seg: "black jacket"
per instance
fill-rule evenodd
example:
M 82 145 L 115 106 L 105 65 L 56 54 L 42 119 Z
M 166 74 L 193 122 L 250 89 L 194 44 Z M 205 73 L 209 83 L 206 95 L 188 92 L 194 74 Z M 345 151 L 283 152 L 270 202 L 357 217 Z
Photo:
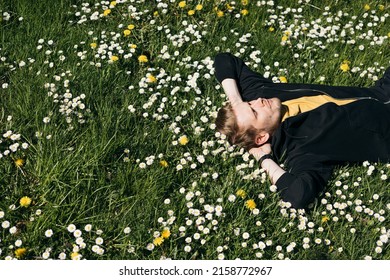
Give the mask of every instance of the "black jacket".
M 272 137 L 272 151 L 277 162 L 285 161 L 287 172 L 280 177 L 276 184 L 283 200 L 291 203 L 294 208 L 304 208 L 323 190 L 332 174 L 335 165 L 360 162 L 367 160 L 373 162 L 390 162 L 390 67 L 386 72 L 384 77 L 378 81 L 374 87 L 369 88 L 307 84 L 288 84 L 276 83 L 249 69 L 242 60 L 228 53 L 222 53 L 215 56 L 216 77 L 220 83 L 226 78 L 232 78 L 236 80 L 243 100 L 248 101 L 261 97 L 266 98 L 276 97 L 283 101 L 289 100 L 305 96 L 324 94 L 340 99 L 345 98 L 357 98 L 358 100 L 343 106 L 339 106 L 333 103 L 327 103 L 315 109 L 287 119 L 282 123 Z

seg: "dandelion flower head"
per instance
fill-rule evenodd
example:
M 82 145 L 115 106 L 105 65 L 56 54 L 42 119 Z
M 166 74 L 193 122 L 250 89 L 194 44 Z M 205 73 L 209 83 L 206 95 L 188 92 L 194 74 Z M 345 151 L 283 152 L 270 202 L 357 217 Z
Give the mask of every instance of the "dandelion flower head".
M 14 161 L 14 162 L 17 167 L 19 167 L 23 166 L 25 161 L 23 159 L 19 158 Z
M 165 239 L 169 238 L 171 234 L 170 230 L 168 229 L 164 229 L 161 234 L 161 237 Z
M 280 76 L 279 79 L 281 83 L 287 83 L 287 78 L 284 76 Z
M 186 135 L 184 135 L 180 137 L 178 141 L 179 141 L 180 145 L 186 145 L 189 141 Z
M 148 59 L 146 55 L 141 55 L 138 57 L 138 60 L 140 63 L 144 63 L 148 62 Z
M 113 63 L 114 62 L 119 60 L 119 57 L 114 55 L 113 56 L 112 55 L 110 59 Z
M 342 64 L 340 65 L 340 69 L 344 72 L 348 72 L 350 69 L 350 65 L 349 67 L 350 62 L 348 60 L 344 60 Z
M 180 8 L 184 8 L 186 5 L 186 1 L 182 1 L 181 2 L 180 1 L 178 5 Z
M 162 244 L 164 240 L 163 237 L 158 237 L 153 240 L 153 244 L 156 246 L 158 246 Z
M 246 193 L 245 190 L 241 189 L 239 189 L 236 193 L 236 195 L 242 198 L 245 198 L 246 197 Z
M 25 196 L 21 198 L 20 201 L 19 200 L 21 206 L 23 207 L 27 207 L 31 204 L 32 200 L 30 197 L 26 196 Z
M 16 249 L 14 253 L 16 258 L 20 259 L 21 258 L 26 254 L 27 250 L 26 248 L 19 248 L 17 249 Z
M 245 206 L 249 209 L 252 210 L 256 208 L 256 204 L 254 200 L 252 199 L 250 199 L 245 202 Z

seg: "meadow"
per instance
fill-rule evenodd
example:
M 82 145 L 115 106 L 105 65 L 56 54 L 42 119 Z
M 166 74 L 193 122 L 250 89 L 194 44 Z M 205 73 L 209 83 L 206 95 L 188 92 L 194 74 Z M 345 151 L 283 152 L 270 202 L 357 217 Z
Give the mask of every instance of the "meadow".
M 230 52 L 244 59 L 252 68 L 277 82 L 365 86 L 372 86 L 390 65 L 390 43 L 389 4 L 387 0 L 369 1 L 300 0 L 288 1 L 243 0 L 229 1 L 186 0 L 49 1 L 3 0 L 0 6 L 0 259 L 92 259 L 96 260 L 119 259 L 139 260 L 160 259 L 302 259 L 350 259 L 355 260 L 390 259 L 390 164 L 370 162 L 337 168 L 324 193 L 307 209 L 293 209 L 281 200 L 276 189 L 253 158 L 245 150 L 230 145 L 215 129 L 214 117 L 227 98 L 214 76 L 213 57 L 220 52 Z

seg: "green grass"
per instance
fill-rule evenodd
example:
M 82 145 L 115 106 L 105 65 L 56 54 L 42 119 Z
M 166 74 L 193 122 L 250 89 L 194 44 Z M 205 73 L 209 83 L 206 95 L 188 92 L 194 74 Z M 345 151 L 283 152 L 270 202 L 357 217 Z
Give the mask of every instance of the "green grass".
M 103 6 L 90 1 L 92 10 L 83 24 L 76 23 L 82 14 L 83 1 L 6 1 L 1 3 L 0 64 L 0 152 L 4 153 L 13 142 L 28 143 L 29 147 L 0 157 L 0 259 L 17 257 L 16 248 L 26 248 L 25 259 L 57 258 L 64 252 L 66 258 L 107 259 L 215 259 L 223 257 L 227 259 L 362 259 L 369 255 L 374 259 L 390 259 L 390 243 L 377 241 L 389 230 L 390 208 L 389 165 L 385 163 L 339 167 L 324 193 L 307 213 L 283 208 L 280 203 L 278 194 L 270 191 L 270 184 L 250 157 L 248 162 L 238 148 L 230 150 L 216 134 L 212 125 L 215 114 L 225 98 L 213 75 L 211 60 L 220 51 L 236 52 L 262 74 L 268 70 L 270 77 L 286 76 L 289 82 L 323 83 L 328 84 L 370 86 L 390 63 L 389 40 L 390 25 L 385 15 L 390 11 L 386 1 L 312 1 L 308 4 L 295 1 L 279 1 L 274 5 L 255 5 L 263 1 L 250 1 L 246 7 L 238 0 L 230 12 L 223 1 L 189 1 L 183 9 L 167 0 L 167 14 L 153 1 L 139 1 L 120 3 L 111 8 L 111 13 L 96 20 L 88 19 L 95 10 L 102 14 Z M 69 100 L 78 97 L 85 107 L 77 107 L 66 116 L 61 111 L 67 89 L 72 95 Z M 340 27 L 333 36 L 326 31 L 324 37 L 314 38 L 309 36 L 317 19 L 318 28 L 336 25 Z M 154 238 L 165 228 L 169 228 L 171 234 L 161 245 L 149 250 Z M 309 24 L 306 31 L 301 29 L 289 37 L 286 45 L 281 44 L 283 35 L 294 22 L 291 32 L 304 22 Z M 176 45 L 167 35 L 180 35 L 182 30 L 188 39 Z M 244 204 L 249 198 L 254 200 L 259 213 L 254 215 Z M 66 229 L 71 223 L 81 230 L 82 240 Z M 20 140 L 5 139 L 2 135 L 9 130 L 21 136 Z M 339 68 L 344 59 L 350 61 L 351 71 L 343 73 Z M 24 195 L 33 199 L 29 207 L 22 207 L 19 202 Z M 184 134 L 190 139 L 187 145 L 173 144 Z M 201 2 L 203 8 L 190 17 L 187 12 Z M 123 32 L 130 23 L 135 26 L 130 36 L 125 37 Z M 194 87 L 186 83 L 196 72 L 199 76 Z M 158 79 L 153 83 L 143 82 L 149 73 Z M 159 54 L 165 45 L 170 56 L 167 60 Z M 131 5 L 140 13 L 131 17 L 127 8 Z M 199 40 L 190 31 L 189 25 L 197 26 Z M 259 50 L 261 61 L 257 64 L 251 54 Z M 148 57 L 148 63 L 139 63 L 138 58 L 142 53 Z M 105 58 L 97 50 L 107 43 Z M 238 189 L 246 190 L 245 199 L 236 195 Z M 19 168 L 14 161 L 21 158 L 25 161 Z M 118 56 L 119 60 L 109 64 L 111 55 Z M 376 35 L 382 43 L 370 45 Z M 93 247 L 99 235 L 104 243 Z M 246 43 L 240 40 L 245 34 L 251 34 Z M 288 8 L 301 8 L 303 11 L 287 12 Z M 51 237 L 46 237 L 45 232 L 50 229 L 54 232 Z M 237 17 L 244 8 L 250 13 Z M 91 232 L 83 229 L 88 224 L 93 226 Z M 275 15 L 275 23 L 269 23 L 270 15 Z M 51 96 L 47 83 L 54 85 Z M 168 163 L 167 168 L 160 165 L 162 159 Z M 135 113 L 128 110 L 129 105 L 134 105 Z M 365 4 L 370 4 L 370 11 L 364 11 Z M 216 9 L 225 13 L 218 18 Z M 370 38 L 366 36 L 370 29 L 374 33 Z M 204 155 L 204 164 L 196 158 Z M 132 54 L 130 44 L 137 45 Z M 98 45 L 94 50 L 90 45 L 94 42 Z M 48 124 L 43 121 L 45 117 L 50 117 Z M 325 48 L 318 48 L 319 41 Z M 130 233 L 123 232 L 129 226 Z

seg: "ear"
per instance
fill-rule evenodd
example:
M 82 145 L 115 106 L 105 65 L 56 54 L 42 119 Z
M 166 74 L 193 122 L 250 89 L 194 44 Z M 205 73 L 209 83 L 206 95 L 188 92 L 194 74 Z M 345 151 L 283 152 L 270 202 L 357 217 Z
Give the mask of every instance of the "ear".
M 257 135 L 255 139 L 255 141 L 256 145 L 260 146 L 264 144 L 269 140 L 270 136 L 270 134 L 264 131 L 263 131 L 258 134 Z

